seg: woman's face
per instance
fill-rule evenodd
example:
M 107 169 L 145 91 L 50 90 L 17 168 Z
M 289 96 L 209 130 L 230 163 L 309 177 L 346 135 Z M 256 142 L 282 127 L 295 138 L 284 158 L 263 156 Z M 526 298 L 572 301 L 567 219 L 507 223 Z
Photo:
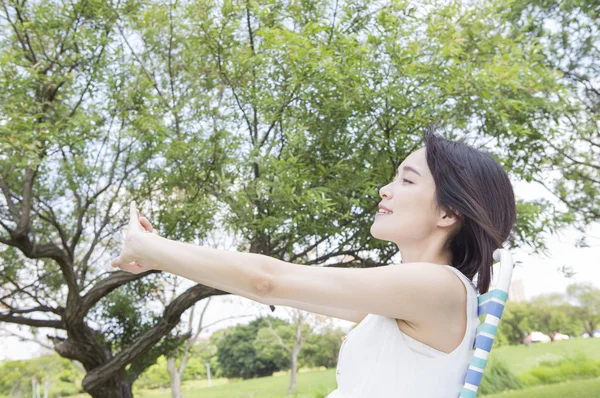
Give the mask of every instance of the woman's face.
M 375 218 L 370 231 L 373 237 L 384 240 L 394 242 L 401 248 L 406 244 L 414 245 L 428 240 L 437 229 L 440 214 L 435 209 L 435 184 L 427 164 L 425 147 L 410 154 L 400 165 L 397 171 L 396 177 L 393 181 L 381 188 L 379 192 L 382 199 L 379 204 L 392 211 L 392 214 L 376 213 Z

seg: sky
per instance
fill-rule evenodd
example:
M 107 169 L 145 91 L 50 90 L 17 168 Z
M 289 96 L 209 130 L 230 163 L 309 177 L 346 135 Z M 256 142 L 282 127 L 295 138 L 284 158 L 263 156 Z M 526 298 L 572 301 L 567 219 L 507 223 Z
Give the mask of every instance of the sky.
M 600 289 L 600 223 L 595 223 L 586 230 L 587 242 L 591 247 L 581 248 L 575 247 L 575 242 L 582 234 L 573 228 L 564 230 L 547 238 L 548 256 L 541 254 L 532 254 L 530 249 L 511 249 L 513 260 L 523 262 L 513 270 L 513 281 L 522 279 L 526 300 L 543 293 L 558 292 L 564 293 L 568 284 L 579 282 L 591 282 Z M 288 313 L 282 308 L 271 312 L 269 307 L 242 297 L 226 295 L 212 298 L 204 318 L 204 325 L 215 324 L 199 335 L 206 337 L 221 328 L 239 324 L 245 324 L 258 317 L 268 314 L 286 319 Z M 26 359 L 51 352 L 32 342 L 20 341 L 15 337 L 5 337 L 0 330 L 0 361 L 10 359 Z M 557 199 L 538 183 L 517 182 L 513 184 L 515 195 L 519 198 L 530 200 L 538 198 L 545 198 L 557 204 Z M 355 324 L 344 320 L 332 319 L 333 324 L 347 331 Z M 576 275 L 567 279 L 559 269 L 565 265 L 571 266 Z M 27 334 L 24 328 L 21 332 L 12 325 L 4 325 L 23 335 Z M 183 319 L 187 319 L 184 313 Z

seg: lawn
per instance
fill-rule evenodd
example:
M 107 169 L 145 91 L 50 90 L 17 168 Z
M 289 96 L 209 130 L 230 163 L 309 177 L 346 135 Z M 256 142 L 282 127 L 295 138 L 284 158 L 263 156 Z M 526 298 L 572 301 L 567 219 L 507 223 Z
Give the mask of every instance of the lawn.
M 286 397 L 289 383 L 289 374 L 252 379 L 233 383 L 216 385 L 213 381 L 212 387 L 208 388 L 205 381 L 184 383 L 182 394 L 187 398 L 201 397 L 206 398 L 249 398 L 253 397 L 278 398 Z M 297 398 L 321 398 L 325 396 L 336 388 L 335 369 L 327 369 L 329 370 L 300 373 L 297 375 L 296 394 L 289 396 Z M 134 396 L 142 398 L 171 398 L 169 390 L 162 391 L 154 390 L 141 390 Z
M 588 380 L 581 380 L 542 386 L 516 391 L 484 396 L 487 398 L 600 398 L 600 378 Z
M 545 343 L 536 343 L 529 347 L 524 345 L 499 347 L 492 350 L 490 356 L 499 358 L 504 360 L 511 365 L 513 372 L 517 374 L 537 365 L 539 361 L 548 360 L 559 359 L 579 351 L 583 352 L 591 359 L 600 360 L 600 338 L 585 339 L 583 338 L 574 338 L 576 339 Z
M 274 376 L 229 383 L 226 379 L 213 379 L 212 386 L 208 388 L 206 380 L 187 382 L 183 383 L 183 395 L 187 398 L 249 398 L 253 397 L 276 398 L 286 397 L 289 381 L 289 373 Z M 540 361 L 560 358 L 571 355 L 578 351 L 585 353 L 591 359 L 600 360 L 600 339 L 588 339 L 578 338 L 576 339 L 549 343 L 535 344 L 529 347 L 524 346 L 506 346 L 494 348 L 491 355 L 502 359 L 511 364 L 513 371 L 517 374 L 535 366 Z M 486 398 L 538 398 L 600 398 L 600 379 L 570 381 L 569 382 L 486 396 Z M 322 398 L 336 388 L 335 368 L 320 371 L 304 372 L 298 374 L 297 379 L 296 394 L 289 396 L 296 398 Z M 168 388 L 163 390 L 136 390 L 134 396 L 142 398 L 170 398 L 170 392 Z M 80 395 L 72 398 L 88 398 L 88 395 Z

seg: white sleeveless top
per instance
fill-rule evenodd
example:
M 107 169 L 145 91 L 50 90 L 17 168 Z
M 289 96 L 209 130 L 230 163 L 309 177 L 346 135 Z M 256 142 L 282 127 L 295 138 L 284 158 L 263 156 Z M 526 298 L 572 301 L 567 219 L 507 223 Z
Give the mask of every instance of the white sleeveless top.
M 353 329 L 349 332 L 340 349 L 336 372 L 337 388 L 325 398 L 455 398 L 459 396 L 469 364 L 472 358 L 477 326 L 481 323 L 477 314 L 478 306 L 476 287 L 469 279 L 454 267 L 447 266 L 459 276 L 467 288 L 467 326 L 465 335 L 459 346 L 450 353 L 445 353 L 429 346 L 407 335 L 399 329 L 395 319 L 370 313 Z

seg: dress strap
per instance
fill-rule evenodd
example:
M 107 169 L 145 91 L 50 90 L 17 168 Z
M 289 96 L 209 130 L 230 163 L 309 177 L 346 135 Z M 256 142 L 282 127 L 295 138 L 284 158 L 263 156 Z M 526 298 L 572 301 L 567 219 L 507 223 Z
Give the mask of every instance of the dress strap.
M 454 273 L 458 275 L 461 279 L 465 283 L 473 289 L 475 293 L 476 296 L 477 294 L 477 288 L 473 282 L 468 278 L 459 270 L 456 268 L 452 266 L 446 265 L 446 267 L 450 268 Z

